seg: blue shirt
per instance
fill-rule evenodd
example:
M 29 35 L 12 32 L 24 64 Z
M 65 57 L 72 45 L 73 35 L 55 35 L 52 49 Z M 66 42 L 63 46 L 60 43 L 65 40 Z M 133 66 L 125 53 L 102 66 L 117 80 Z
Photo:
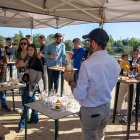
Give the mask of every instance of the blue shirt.
M 60 67 L 61 65 L 61 60 L 64 64 L 65 62 L 65 55 L 66 57 L 65 52 L 65 44 L 63 43 L 56 45 L 53 43 L 51 44 L 49 44 L 46 49 L 45 54 L 46 59 L 47 57 L 47 66 L 50 67 L 56 66 L 56 61 L 59 60 L 60 62 Z M 59 55 L 56 57 L 52 58 L 48 58 L 48 56 L 54 54 L 52 53 L 56 53 Z
M 84 55 L 84 53 L 86 49 L 82 47 L 80 49 L 82 50 L 79 51 L 79 49 L 76 49 L 75 48 L 73 49 L 74 55 L 73 56 L 76 54 L 76 56 L 74 57 L 73 66 L 74 66 L 74 68 L 77 68 L 78 70 L 75 71 L 76 73 L 79 73 L 80 67 L 81 66 L 81 62 Z M 78 54 L 77 51 L 79 51 Z M 77 53 L 77 54 L 76 53 Z

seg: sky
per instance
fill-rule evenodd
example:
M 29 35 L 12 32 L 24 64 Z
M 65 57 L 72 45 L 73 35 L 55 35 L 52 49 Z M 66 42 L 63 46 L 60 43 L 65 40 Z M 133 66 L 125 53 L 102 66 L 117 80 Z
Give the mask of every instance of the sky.
M 45 35 L 46 38 L 49 34 L 54 34 L 58 32 L 58 33 L 65 34 L 65 40 L 73 40 L 73 38 L 79 38 L 83 41 L 82 36 L 87 34 L 94 29 L 99 27 L 99 24 L 97 23 L 89 23 L 89 24 L 71 25 L 63 27 L 59 29 L 55 29 L 50 27 L 49 28 L 45 28 L 33 29 L 33 34 L 40 33 Z M 108 35 L 112 35 L 112 36 L 115 41 L 129 38 L 129 39 L 133 37 L 138 38 L 140 39 L 140 22 L 121 22 L 119 23 L 106 23 L 104 24 L 104 28 L 108 34 Z M 31 34 L 31 29 L 26 28 L 22 28 L 6 27 L 0 27 L 0 35 L 4 36 L 5 37 L 10 37 L 14 36 L 15 33 L 19 33 L 19 31 L 22 31 L 24 36 L 30 34 Z

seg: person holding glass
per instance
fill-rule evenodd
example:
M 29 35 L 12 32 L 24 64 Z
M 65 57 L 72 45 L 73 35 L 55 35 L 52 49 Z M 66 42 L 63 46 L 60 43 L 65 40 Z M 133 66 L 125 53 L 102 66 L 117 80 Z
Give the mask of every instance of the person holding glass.
M 6 42 L 7 46 L 5 46 L 6 54 L 8 62 L 9 61 L 15 61 L 15 57 L 17 52 L 17 49 L 16 48 L 12 46 L 12 39 L 10 38 L 6 38 Z M 12 77 L 10 78 L 14 78 L 15 64 L 8 64 L 7 66 L 6 77 L 7 75 L 7 74 L 10 70 L 10 65 L 12 65 Z
M 73 61 L 73 67 L 79 69 L 75 71 L 74 80 L 74 81 L 77 86 L 77 82 L 80 68 L 82 59 L 84 55 L 84 53 L 86 49 L 82 47 L 81 46 L 81 40 L 79 38 L 75 38 L 74 37 L 73 42 L 74 50 L 73 48 L 72 52 L 69 53 L 71 61 L 72 59 Z
M 137 68 L 137 63 L 135 63 L 139 61 L 140 52 L 139 54 L 139 49 L 135 49 L 133 52 L 132 60 L 130 60 L 129 63 L 131 67 L 129 70 L 129 68 L 126 70 L 124 70 L 122 68 L 120 75 L 123 75 L 123 70 L 124 72 L 126 71 L 127 71 L 127 72 L 129 75 L 133 75 L 134 79 L 135 78 L 137 74 L 137 70 L 136 66 Z M 117 110 L 116 114 L 117 116 L 119 111 L 120 112 L 121 110 L 121 108 L 124 100 L 126 103 L 128 100 L 128 94 L 127 96 L 128 92 L 128 84 L 124 83 L 121 83 L 120 86 L 118 99 Z M 133 99 L 133 103 L 132 107 L 134 104 L 135 95 L 136 89 L 136 85 L 135 83 L 134 90 Z M 127 59 L 125 59 L 126 57 L 125 57 L 126 55 L 123 54 L 122 56 L 122 60 L 125 61 L 127 61 L 128 63 L 128 54 L 127 57 Z M 125 123 L 127 123 L 127 116 L 123 116 L 125 117 L 122 117 L 122 121 Z
M 20 41 L 19 47 L 17 51 L 15 62 L 17 70 L 17 74 L 18 80 L 21 82 L 19 83 L 23 83 L 22 81 L 22 77 L 26 70 L 26 68 L 28 64 L 30 58 L 28 54 L 27 53 L 28 40 L 26 38 L 22 38 Z M 21 112 L 22 112 L 24 107 L 25 97 L 26 93 L 26 89 L 25 88 L 21 88 L 20 91 L 21 91 L 22 103 L 22 107 L 16 111 Z
M 26 89 L 27 92 L 25 96 L 25 104 L 33 102 L 37 102 L 36 101 L 35 97 L 36 91 L 41 92 L 43 91 L 42 79 L 43 71 L 43 67 L 41 61 L 38 57 L 37 54 L 37 50 L 35 44 L 30 44 L 27 48 L 28 55 L 32 58 L 29 60 L 29 64 L 27 68 L 26 73 L 29 74 L 29 80 L 27 84 Z M 24 106 L 24 108 L 23 112 L 21 116 L 21 119 L 19 123 L 18 133 L 20 133 L 22 131 L 25 126 L 25 112 L 27 107 Z M 37 123 L 39 121 L 38 112 L 34 110 L 32 110 L 31 117 L 29 121 L 26 123 Z
M 87 35 L 83 35 L 83 39 L 87 39 L 88 43 L 89 54 L 91 54 L 91 55 L 86 61 L 82 62 L 79 73 L 79 77 L 77 83 L 77 87 L 75 84 L 73 80 L 74 73 L 75 72 L 71 73 L 64 72 L 64 78 L 68 83 L 69 84 L 74 95 L 74 96 L 81 106 L 79 114 L 81 122 L 82 129 L 84 140 L 104 140 L 105 133 L 107 124 L 109 120 L 110 110 L 111 91 L 112 91 L 116 84 L 118 80 L 118 77 L 120 73 L 121 69 L 119 65 L 116 60 L 111 56 L 109 55 L 105 49 L 109 39 L 109 37 L 105 30 L 101 29 L 102 28 L 98 28 L 93 30 Z
M 55 41 L 47 46 L 44 56 L 47 56 L 47 66 L 50 67 L 54 67 L 58 61 L 56 60 L 60 60 L 59 61 L 59 64 L 57 64 L 58 65 L 62 66 L 63 65 L 65 64 L 65 45 L 66 44 L 62 43 L 62 35 L 59 33 L 57 33 L 54 35 Z M 52 88 L 53 82 L 54 80 L 54 89 L 56 89 L 56 93 L 57 95 L 59 85 L 59 81 L 60 71 L 58 71 L 52 70 L 52 77 L 50 77 L 50 71 L 48 68 L 48 78 L 51 78 L 51 84 L 50 86 L 51 88 L 50 91 L 53 87 Z M 61 63 L 62 60 L 62 65 Z

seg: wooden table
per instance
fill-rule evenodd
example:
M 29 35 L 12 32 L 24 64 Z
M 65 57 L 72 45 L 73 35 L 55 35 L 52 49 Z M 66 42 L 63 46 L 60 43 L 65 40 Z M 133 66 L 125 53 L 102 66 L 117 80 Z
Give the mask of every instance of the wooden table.
M 50 77 L 53 75 L 52 74 L 52 70 L 61 71 L 61 96 L 62 98 L 63 91 L 64 81 L 63 76 L 65 68 L 66 67 L 49 67 L 47 68 L 51 70 L 49 74 Z M 49 92 L 51 88 L 51 77 L 50 79 L 49 77 Z M 78 70 L 75 68 L 73 68 L 73 70 Z
M 12 78 L 12 64 L 15 64 L 15 61 L 9 61 L 8 60 L 7 65 L 10 65 L 10 78 Z
M 137 84 L 137 87 L 140 87 L 140 86 L 138 86 L 140 81 L 135 79 L 129 80 L 131 79 L 124 80 L 118 79 L 118 81 L 116 85 L 115 98 L 114 106 L 113 115 L 113 121 L 111 122 L 115 123 L 115 120 L 117 105 L 118 100 L 119 92 L 120 83 L 125 83 L 129 85 L 128 100 L 128 106 L 127 121 L 127 135 L 126 139 L 129 140 L 130 127 L 131 123 L 132 106 L 133 98 L 133 94 L 134 84 Z M 138 115 L 136 115 L 136 120 L 135 118 L 136 124 L 138 124 Z M 135 96 L 137 97 L 137 101 L 138 100 L 138 96 Z M 137 111 L 135 112 L 137 112 L 139 108 L 137 108 Z M 138 91 L 137 93 L 137 95 L 138 95 Z M 138 88 L 136 89 L 138 90 Z M 137 127 L 137 125 L 135 126 Z
M 0 140 L 5 140 L 5 135 L 11 132 L 10 131 L 10 130 L 5 127 L 1 124 L 0 125 Z
M 42 114 L 47 116 L 51 118 L 55 121 L 55 140 L 58 140 L 58 135 L 59 123 L 59 119 L 63 118 L 72 114 L 78 113 L 80 109 L 80 105 L 78 104 L 76 109 L 75 110 L 71 109 L 70 111 L 67 111 L 63 113 L 60 111 L 55 111 L 54 109 L 52 113 L 48 112 L 47 113 L 48 108 L 39 108 L 39 105 L 38 100 L 37 102 L 29 103 L 24 105 L 27 107 L 26 110 L 25 126 L 25 140 L 27 140 L 27 122 L 28 118 L 27 114 L 27 110 L 30 108 L 39 112 Z
M 11 90 L 12 91 L 13 103 L 13 111 L 15 111 L 15 107 L 14 98 L 14 89 L 17 89 L 27 87 L 23 84 L 20 83 L 19 82 L 17 86 L 10 86 L 4 87 L 0 87 L 0 91 L 4 91 Z M 0 85 L 3 84 L 3 86 L 5 82 L 0 82 Z

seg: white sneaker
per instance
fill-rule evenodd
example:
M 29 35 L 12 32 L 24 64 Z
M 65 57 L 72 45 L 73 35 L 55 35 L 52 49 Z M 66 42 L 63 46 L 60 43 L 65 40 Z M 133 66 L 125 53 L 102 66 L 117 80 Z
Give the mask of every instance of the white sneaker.
M 123 116 L 125 117 L 122 117 L 122 121 L 125 123 L 127 123 L 127 116 Z
M 17 109 L 18 114 L 19 113 L 23 112 L 24 107 L 22 106 L 21 108 Z
M 32 109 L 30 107 L 29 109 L 29 114 L 33 113 L 32 112 Z

